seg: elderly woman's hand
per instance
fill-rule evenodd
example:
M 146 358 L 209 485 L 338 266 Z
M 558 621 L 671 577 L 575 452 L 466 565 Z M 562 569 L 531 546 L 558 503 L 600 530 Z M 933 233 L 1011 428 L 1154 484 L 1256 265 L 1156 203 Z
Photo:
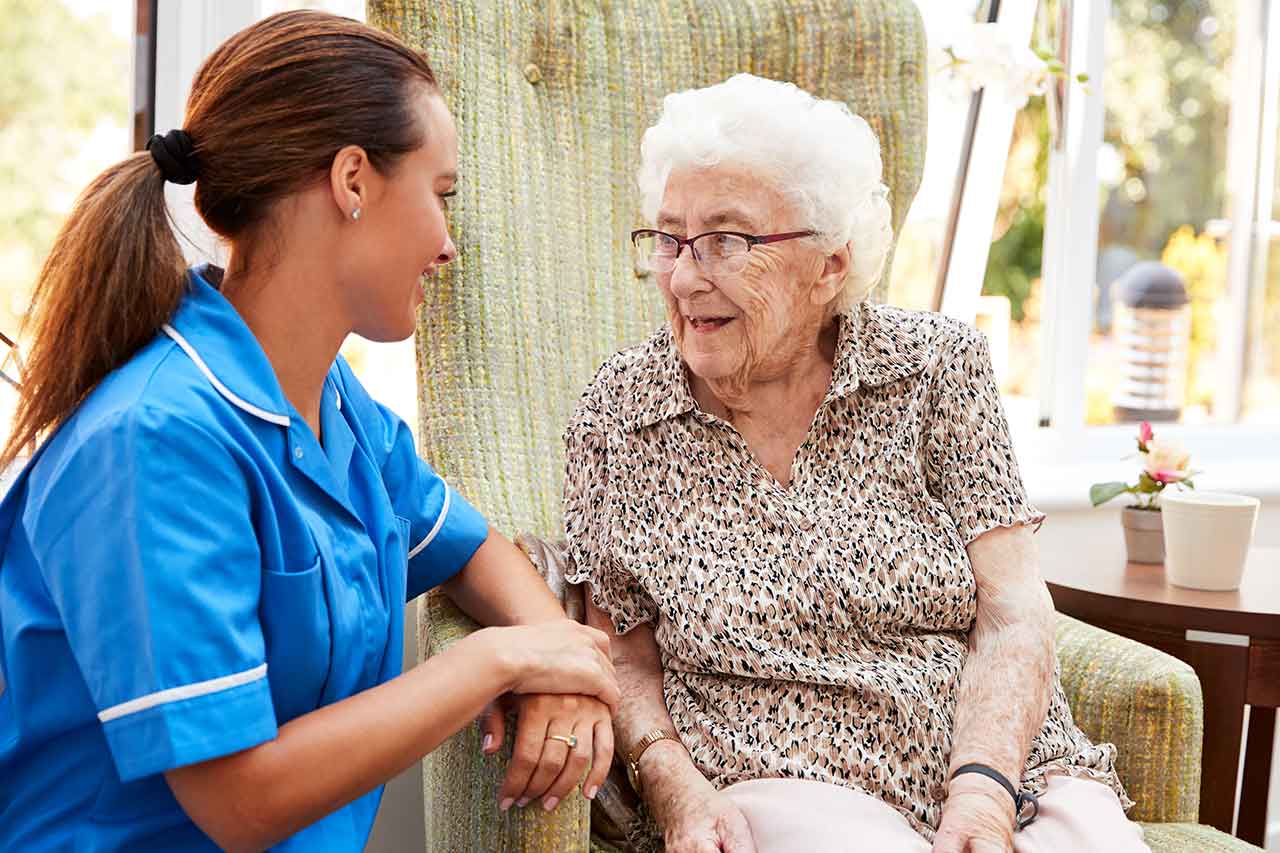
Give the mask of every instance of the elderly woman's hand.
M 959 777 L 950 783 L 948 797 L 943 809 L 940 825 L 935 837 L 932 853 L 1012 853 L 1014 816 L 1012 800 L 1005 791 L 993 782 L 982 777 Z
M 744 815 L 730 799 L 707 784 L 705 790 L 690 791 L 675 802 L 663 822 L 665 850 L 669 853 L 757 853 L 750 828 Z
M 729 797 L 718 791 L 696 769 L 680 746 L 669 747 L 670 741 L 661 741 L 644 755 L 648 761 L 642 772 L 646 790 L 645 798 L 657 822 L 663 829 L 666 853 L 757 853 L 749 824 L 743 814 Z

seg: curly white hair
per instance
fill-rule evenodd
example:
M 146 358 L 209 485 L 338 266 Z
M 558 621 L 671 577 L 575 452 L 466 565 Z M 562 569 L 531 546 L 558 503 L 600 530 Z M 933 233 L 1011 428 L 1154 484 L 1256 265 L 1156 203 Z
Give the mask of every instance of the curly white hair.
M 730 164 L 751 169 L 778 188 L 799 213 L 799 227 L 816 231 L 823 251 L 832 252 L 850 243 L 852 264 L 834 307 L 841 312 L 863 300 L 879 280 L 893 240 L 888 190 L 883 181 L 879 141 L 866 121 L 841 102 L 819 99 L 790 83 L 779 82 L 743 73 L 711 86 L 666 95 L 660 118 L 643 136 L 638 176 L 643 218 L 654 224 L 672 170 Z

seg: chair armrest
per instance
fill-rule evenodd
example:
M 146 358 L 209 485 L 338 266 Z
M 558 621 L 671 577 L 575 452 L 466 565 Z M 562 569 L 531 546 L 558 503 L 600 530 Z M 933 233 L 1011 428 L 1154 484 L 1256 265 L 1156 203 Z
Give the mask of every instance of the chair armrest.
M 504 814 L 499 810 L 497 794 L 510 759 L 515 727 L 509 721 L 503 749 L 498 755 L 484 756 L 481 751 L 481 736 L 478 724 L 470 724 L 423 759 L 423 781 L 426 839 L 426 850 L 509 850 L 527 853 L 586 853 L 589 848 L 589 802 L 579 795 L 568 795 L 555 811 L 547 814 L 537 802 L 524 809 L 514 807 Z M 419 599 L 419 659 L 438 653 L 479 628 L 477 624 L 460 611 L 442 592 L 435 590 Z
M 1056 643 L 1063 687 L 1077 724 L 1095 743 L 1110 742 L 1117 747 L 1116 769 L 1135 805 L 1129 816 L 1134 820 L 1157 822 L 1196 822 L 1198 817 L 1203 729 L 1203 699 L 1199 680 L 1189 665 L 1156 649 L 1059 614 L 1056 629 Z

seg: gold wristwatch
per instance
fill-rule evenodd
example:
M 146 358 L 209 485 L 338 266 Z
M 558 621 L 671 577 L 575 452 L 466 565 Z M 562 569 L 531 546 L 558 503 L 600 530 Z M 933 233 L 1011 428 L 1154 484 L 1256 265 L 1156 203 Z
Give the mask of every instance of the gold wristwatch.
M 674 732 L 664 729 L 656 729 L 643 735 L 633 747 L 626 757 L 626 769 L 629 781 L 632 787 L 638 795 L 643 795 L 643 787 L 640 779 L 638 763 L 644 752 L 655 743 L 661 740 L 668 739 L 681 743 L 680 739 Z

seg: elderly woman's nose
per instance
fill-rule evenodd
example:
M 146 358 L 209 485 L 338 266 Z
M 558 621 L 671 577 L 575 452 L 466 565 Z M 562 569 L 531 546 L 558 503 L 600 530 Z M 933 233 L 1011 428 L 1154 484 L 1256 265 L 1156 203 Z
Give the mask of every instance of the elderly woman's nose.
M 671 273 L 670 286 L 673 295 L 679 298 L 685 298 L 711 289 L 711 283 L 705 276 L 700 265 L 693 256 L 693 251 L 686 246 L 676 259 L 674 268 Z

